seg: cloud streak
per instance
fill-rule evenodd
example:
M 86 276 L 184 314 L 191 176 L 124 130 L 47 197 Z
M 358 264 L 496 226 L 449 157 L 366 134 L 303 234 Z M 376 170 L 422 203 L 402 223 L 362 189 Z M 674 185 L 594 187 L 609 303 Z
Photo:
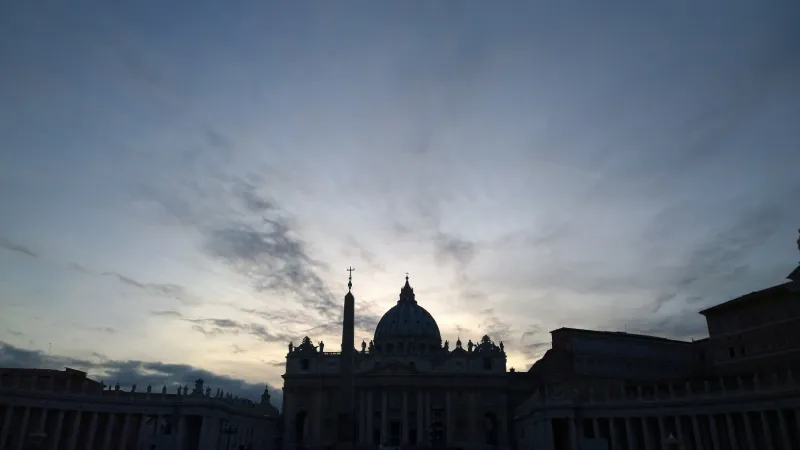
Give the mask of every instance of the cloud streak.
M 224 335 L 235 335 L 242 334 L 254 337 L 264 342 L 288 342 L 294 337 L 289 333 L 271 331 L 270 328 L 264 325 L 255 323 L 243 323 L 235 320 L 224 318 L 193 318 L 187 317 L 176 311 L 169 310 L 165 311 L 154 311 L 150 313 L 152 316 L 180 320 L 191 324 L 193 330 L 209 337 Z
M 4 238 L 0 238 L 0 247 L 8 251 L 17 253 L 33 258 L 38 258 L 39 255 L 30 248 L 20 244 L 14 243 Z

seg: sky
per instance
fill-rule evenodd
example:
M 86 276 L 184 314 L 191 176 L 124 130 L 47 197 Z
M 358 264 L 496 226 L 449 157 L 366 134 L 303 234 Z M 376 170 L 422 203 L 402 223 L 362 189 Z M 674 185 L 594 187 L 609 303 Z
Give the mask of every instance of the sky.
M 485 334 L 505 344 L 509 367 L 527 368 L 549 348 L 549 331 L 563 326 L 634 332 L 689 340 L 707 335 L 700 309 L 783 281 L 800 257 L 794 244 L 800 224 L 800 7 L 796 1 L 748 1 L 374 2 L 230 2 L 142 1 L 112 6 L 99 2 L 2 2 L 0 16 L 0 366 L 83 367 L 94 377 L 123 384 L 190 383 L 194 377 L 256 397 L 266 383 L 279 391 L 288 343 L 308 337 L 338 352 L 342 301 L 352 264 L 358 343 L 370 339 L 379 318 L 396 302 L 407 271 L 418 302 L 435 316 L 445 340 L 476 340 Z

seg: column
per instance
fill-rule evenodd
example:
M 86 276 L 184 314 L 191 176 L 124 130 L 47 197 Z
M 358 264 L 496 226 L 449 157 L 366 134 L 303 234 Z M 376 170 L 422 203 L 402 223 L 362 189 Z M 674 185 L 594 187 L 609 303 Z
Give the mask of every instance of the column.
M 646 450 L 653 450 L 652 434 L 646 416 L 642 416 L 640 419 L 641 421 L 643 432 L 644 442 L 644 446 Z
M 128 445 L 127 437 L 129 432 L 131 415 L 126 413 L 124 416 L 123 425 L 120 436 L 119 441 L 119 450 L 127 450 L 127 443 Z
M 615 420 L 613 416 L 609 417 L 608 416 L 609 432 L 610 448 L 613 450 L 617 450 L 622 447 L 620 447 L 615 424 Z
M 576 420 L 574 416 L 569 416 L 571 417 L 567 417 L 568 427 L 569 429 L 570 447 L 573 450 L 579 450 L 580 447 L 578 441 L 578 434 L 576 428 Z
M 103 442 L 103 450 L 109 450 L 110 443 L 111 441 L 112 431 L 115 424 L 115 414 L 110 413 L 104 435 Z
M 284 403 L 285 407 L 284 420 L 284 448 L 293 448 L 293 443 L 297 442 L 298 436 L 295 436 L 296 433 L 294 423 L 296 419 L 296 413 L 294 409 L 294 399 L 292 390 L 284 388 Z
M 373 440 L 374 438 L 374 417 L 373 396 L 373 392 L 371 389 L 366 391 L 366 401 L 367 405 L 366 410 L 367 415 L 366 418 L 367 437 L 366 442 L 369 444 L 374 444 Z
M 768 419 L 766 411 L 761 410 L 760 413 L 761 420 L 764 437 L 765 448 L 772 450 L 774 449 L 773 444 L 770 426 L 769 427 Z
M 791 440 L 790 440 L 783 411 L 782 409 L 778 409 L 776 412 L 778 416 L 779 421 L 779 425 L 783 446 L 783 447 L 787 449 L 791 447 Z
M 800 409 L 795 409 L 796 429 L 798 431 L 798 435 L 797 437 L 799 442 L 800 440 Z
M 401 444 L 408 444 L 409 433 L 408 408 L 408 393 L 405 389 L 402 394 L 402 407 Z
M 90 427 L 88 433 L 86 444 L 84 447 L 87 450 L 92 450 L 95 436 L 97 430 L 98 412 L 92 413 L 92 418 L 90 422 Z
M 43 432 L 45 431 L 46 421 L 48 413 L 48 409 L 42 408 L 41 411 L 41 415 L 40 415 L 38 427 L 36 431 L 39 432 Z
M 545 448 L 550 449 L 554 448 L 554 438 L 552 420 L 547 418 L 545 421 L 545 441 L 547 445 Z
M 76 411 L 76 415 L 72 426 L 71 434 L 69 440 L 67 450 L 75 450 L 80 427 L 81 419 L 82 414 L 81 411 Z
M 734 427 L 732 417 L 730 413 L 726 413 L 725 415 L 728 434 L 729 444 L 732 450 L 738 450 L 739 448 L 737 438 Z
M 593 435 L 595 439 L 600 439 L 601 437 L 600 425 L 597 418 L 592 418 L 591 421 L 592 423 Z
M 179 450 L 183 449 L 186 424 L 185 423 L 185 416 L 179 412 L 177 420 L 177 430 L 175 440 L 175 449 Z M 240 430 L 241 433 L 244 430 Z
M 426 429 L 432 425 L 432 414 L 431 395 L 431 391 L 427 390 L 425 392 L 425 404 L 424 408 L 425 416 L 425 423 Z M 427 440 L 427 433 L 426 438 Z
M 388 404 L 387 393 L 384 388 L 381 392 L 381 428 L 380 434 L 381 440 L 380 444 L 388 443 Z
M 694 414 L 690 416 L 692 424 L 695 446 L 695 450 L 703 450 L 702 440 L 701 438 L 699 424 L 697 418 Z
M 215 450 L 218 448 L 220 437 L 219 420 L 215 417 L 208 416 L 210 417 L 203 417 L 203 427 L 207 432 L 207 443 L 204 448 L 201 448 L 201 450 L 209 450 L 213 449 Z M 270 434 L 270 439 L 272 436 Z
M 676 431 L 678 440 L 685 446 L 686 445 L 686 441 L 684 440 L 684 436 L 682 424 L 681 417 L 680 415 L 676 415 L 674 418 L 675 426 Z
M 446 389 L 445 396 L 445 420 L 446 442 L 447 446 L 452 445 L 453 441 L 453 433 L 452 418 L 453 414 L 452 399 L 451 391 Z
M 499 414 L 500 424 L 499 446 L 503 448 L 508 448 L 508 416 L 507 399 L 505 391 L 501 391 L 500 396 L 500 409 Z
M 5 442 L 7 438 L 10 431 L 10 421 L 14 411 L 14 405 L 10 404 L 6 407 L 6 412 L 2 426 L 0 429 L 0 448 L 5 447 Z
M 664 422 L 664 417 L 662 416 L 658 416 L 657 419 L 659 431 L 659 435 L 660 439 L 655 447 L 659 449 L 662 447 L 664 439 L 666 439 L 667 436 L 665 427 Z
M 746 437 L 748 445 L 748 450 L 756 449 L 754 435 L 752 427 L 751 419 L 749 411 L 743 412 L 743 417 L 745 428 Z
M 323 415 L 324 417 L 323 404 L 323 398 L 325 395 L 325 390 L 320 390 L 314 393 L 314 410 L 312 416 L 314 421 L 313 428 L 313 441 L 320 445 L 323 443 L 324 428 Z
M 719 434 L 715 416 L 713 413 L 708 415 L 710 424 L 713 450 L 719 450 L 721 449 L 719 441 Z
M 422 390 L 417 390 L 417 441 L 417 446 L 421 446 L 425 439 L 425 426 L 424 417 L 425 413 L 423 403 L 423 394 Z
M 207 450 L 213 447 L 209 444 L 211 441 L 211 429 L 208 416 L 201 416 L 200 419 L 201 420 L 199 436 L 199 443 L 198 450 Z
M 470 440 L 473 445 L 477 445 L 479 441 L 478 432 L 478 424 L 476 423 L 476 419 L 478 412 L 477 402 L 476 397 L 476 393 L 474 390 L 470 390 L 469 394 L 468 422 L 469 430 L 468 435 Z
M 635 443 L 636 443 L 634 437 L 632 426 L 632 421 L 631 423 L 630 417 L 625 417 L 624 420 L 625 431 L 626 435 L 627 447 L 629 449 L 634 449 L 638 447 Z
M 51 436 L 50 445 L 50 450 L 57 450 L 59 446 L 60 441 L 60 437 L 63 424 L 63 420 L 65 412 L 64 410 L 59 410 L 58 413 L 53 435 Z
M 366 443 L 366 401 L 364 391 L 359 391 L 358 396 L 358 442 L 362 444 Z
M 24 407 L 24 410 L 22 422 L 19 433 L 20 437 L 17 446 L 17 450 L 22 450 L 26 439 L 25 438 L 27 435 L 27 424 L 29 419 L 30 413 L 30 407 Z
M 148 415 L 144 414 L 142 414 L 140 419 L 136 442 L 139 447 L 143 436 L 145 433 L 147 425 Z

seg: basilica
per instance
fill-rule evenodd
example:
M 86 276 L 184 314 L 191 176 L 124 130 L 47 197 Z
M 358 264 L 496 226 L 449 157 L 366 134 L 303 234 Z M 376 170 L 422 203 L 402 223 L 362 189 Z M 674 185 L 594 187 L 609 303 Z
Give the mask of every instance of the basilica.
M 354 348 L 354 296 L 351 290 L 345 295 L 341 352 L 323 351 L 323 345 L 315 346 L 308 336 L 297 346 L 289 345 L 284 378 L 283 437 L 285 449 L 324 447 L 346 440 L 357 446 L 422 446 L 437 445 L 466 448 L 493 446 L 497 448 L 508 448 L 510 411 L 505 352 L 502 341 L 496 344 L 486 335 L 474 344 L 470 339 L 465 347 L 459 339 L 452 348 L 447 340 L 443 342 L 437 322 L 417 301 L 407 276 L 397 303 L 384 314 L 376 328 L 372 342 L 360 342 L 360 348 Z

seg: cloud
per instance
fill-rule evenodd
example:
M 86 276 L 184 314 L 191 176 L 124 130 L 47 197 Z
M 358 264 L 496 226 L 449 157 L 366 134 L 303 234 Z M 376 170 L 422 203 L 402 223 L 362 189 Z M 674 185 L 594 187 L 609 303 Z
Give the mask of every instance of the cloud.
M 90 327 L 89 330 L 98 332 L 106 334 L 113 334 L 117 332 L 115 328 L 111 327 Z
M 356 238 L 351 235 L 347 235 L 344 239 L 343 248 L 342 252 L 344 257 L 348 258 L 357 257 L 367 265 L 371 272 L 385 272 L 385 265 L 381 263 L 377 255 L 358 242 Z
M 172 310 L 166 310 L 164 311 L 152 311 L 151 310 L 150 315 L 162 317 L 168 317 L 183 318 L 182 314 L 176 311 Z
M 480 328 L 483 334 L 490 336 L 495 342 L 499 342 L 501 340 L 510 338 L 512 333 L 512 329 L 511 325 L 501 320 L 496 314 L 494 308 L 489 308 L 480 312 L 480 316 L 483 317 L 483 321 L 480 325 Z
M 438 261 L 443 262 L 454 262 L 463 270 L 475 258 L 477 251 L 477 247 L 475 243 L 443 232 L 438 232 L 434 239 L 435 256 Z
M 247 351 L 246 350 L 235 344 L 232 344 L 231 347 L 231 352 L 234 354 L 239 354 L 244 353 Z
M 87 371 L 92 378 L 102 380 L 109 384 L 118 382 L 125 387 L 135 384 L 141 389 L 150 383 L 156 391 L 161 386 L 172 387 L 182 385 L 192 386 L 196 379 L 203 379 L 206 386 L 213 389 L 220 388 L 235 395 L 259 403 L 265 384 L 261 383 L 252 383 L 248 381 L 218 374 L 186 364 L 171 364 L 157 361 L 121 360 L 111 360 L 100 354 L 94 354 L 96 361 L 55 355 L 48 355 L 43 352 L 19 348 L 0 341 L 0 366 L 12 368 L 39 368 L 60 370 L 66 367 Z M 280 408 L 282 395 L 280 388 L 270 387 L 273 405 Z
M 175 284 L 165 283 L 159 283 L 141 282 L 130 277 L 121 274 L 117 272 L 103 272 L 98 275 L 116 278 L 118 281 L 127 286 L 140 290 L 149 294 L 173 299 L 185 304 L 195 304 L 200 303 L 183 287 Z
M 183 321 L 192 324 L 192 329 L 205 335 L 211 337 L 219 335 L 237 335 L 241 333 L 255 337 L 260 340 L 266 342 L 289 342 L 292 338 L 291 334 L 283 332 L 274 332 L 264 325 L 255 323 L 242 323 L 235 320 L 224 318 L 189 318 L 176 311 L 153 311 L 149 314 L 158 317 L 171 318 Z
M 69 262 L 66 267 L 76 272 L 86 275 L 96 275 L 115 278 L 121 283 L 125 285 L 145 292 L 149 294 L 177 300 L 185 304 L 197 304 L 198 300 L 193 297 L 184 287 L 175 284 L 165 283 L 151 283 L 141 282 L 130 277 L 116 272 L 97 272 L 90 269 L 81 264 L 74 262 Z M 7 241 L 7 240 L 0 238 L 0 247 L 8 250 L 26 255 L 33 258 L 39 258 L 40 255 L 27 247 Z
M 321 319 L 333 320 L 339 315 L 340 303 L 334 297 L 320 274 L 328 269 L 325 264 L 313 258 L 307 244 L 301 237 L 289 216 L 277 203 L 260 192 L 265 181 L 259 175 L 233 176 L 219 172 L 220 168 L 205 168 L 208 172 L 201 182 L 173 180 L 171 184 L 162 186 L 154 182 L 141 190 L 150 199 L 161 205 L 170 216 L 179 220 L 181 224 L 199 232 L 203 241 L 201 249 L 208 257 L 225 265 L 235 273 L 247 279 L 254 292 L 291 299 L 314 313 L 309 317 L 301 317 L 311 323 Z
M 14 243 L 4 238 L 0 238 L 0 248 L 13 252 L 19 253 L 27 256 L 33 258 L 37 258 L 40 256 L 30 248 L 20 244 Z

